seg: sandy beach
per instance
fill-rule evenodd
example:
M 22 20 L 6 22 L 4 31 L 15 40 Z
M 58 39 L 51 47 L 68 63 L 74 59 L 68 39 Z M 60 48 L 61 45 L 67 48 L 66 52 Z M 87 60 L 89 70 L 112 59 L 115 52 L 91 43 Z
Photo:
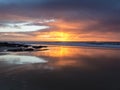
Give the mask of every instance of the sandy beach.
M 95 90 L 104 90 L 108 89 L 111 90 L 115 89 L 115 90 L 120 88 L 119 84 L 120 82 L 120 77 L 119 79 L 120 73 L 120 57 L 119 55 L 120 51 L 116 49 L 95 48 L 89 47 L 85 47 L 65 46 L 57 46 L 53 45 L 55 46 L 50 46 L 49 45 L 48 50 L 43 51 L 21 52 L 13 52 L 5 53 L 0 55 L 0 90 L 69 90 L 82 89 L 86 90 L 90 89 Z

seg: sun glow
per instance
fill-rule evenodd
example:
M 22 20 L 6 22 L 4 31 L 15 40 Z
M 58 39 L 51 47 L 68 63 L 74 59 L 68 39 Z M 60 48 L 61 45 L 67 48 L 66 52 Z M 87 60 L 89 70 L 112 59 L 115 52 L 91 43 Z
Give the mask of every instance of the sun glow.
M 68 33 L 62 32 L 53 32 L 50 34 L 51 36 L 54 35 L 55 36 L 57 41 L 68 41 L 70 36 Z
M 46 41 L 70 41 L 71 35 L 71 34 L 64 32 L 51 32 L 47 33 L 43 35 L 41 34 L 36 36 L 36 38 L 37 40 L 41 40 L 42 38 Z

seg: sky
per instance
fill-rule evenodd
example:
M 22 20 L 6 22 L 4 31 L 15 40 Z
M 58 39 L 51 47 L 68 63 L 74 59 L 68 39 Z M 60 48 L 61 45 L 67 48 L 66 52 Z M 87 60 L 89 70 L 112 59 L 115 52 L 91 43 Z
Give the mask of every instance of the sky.
M 120 41 L 120 0 L 0 0 L 0 41 Z

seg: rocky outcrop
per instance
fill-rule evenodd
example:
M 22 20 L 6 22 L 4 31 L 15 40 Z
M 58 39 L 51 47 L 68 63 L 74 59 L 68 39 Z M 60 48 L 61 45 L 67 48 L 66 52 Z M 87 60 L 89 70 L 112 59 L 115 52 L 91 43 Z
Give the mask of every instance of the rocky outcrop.
M 15 52 L 28 51 L 33 51 L 46 50 L 47 46 L 43 46 L 33 45 L 29 45 L 16 43 L 0 42 L 0 47 L 1 49 L 0 50 L 3 51 L 8 51 Z M 4 49 L 3 50 L 3 48 L 4 48 Z

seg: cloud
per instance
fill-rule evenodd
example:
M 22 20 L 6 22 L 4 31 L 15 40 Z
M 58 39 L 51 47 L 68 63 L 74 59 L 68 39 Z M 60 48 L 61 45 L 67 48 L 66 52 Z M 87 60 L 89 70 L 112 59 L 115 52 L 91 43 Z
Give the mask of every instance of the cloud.
M 98 38 L 102 37 L 111 39 L 112 38 L 114 37 L 114 40 L 119 40 L 119 36 L 114 36 L 117 35 L 120 33 L 120 1 L 118 0 L 8 0 L 0 0 L 0 27 L 6 27 L 6 29 L 10 28 L 9 29 L 12 33 L 13 29 L 7 25 L 7 27 L 6 24 L 16 22 L 20 23 L 29 22 L 33 22 L 36 27 L 35 26 L 34 28 L 37 33 L 47 32 L 48 33 L 54 31 L 58 32 L 61 31 L 61 26 L 63 30 L 63 31 L 67 33 L 72 33 L 78 35 L 78 37 L 80 37 L 79 35 L 83 34 L 87 37 L 86 34 L 89 33 L 89 37 L 87 38 L 93 37 L 96 32 L 98 36 Z M 48 26 L 51 28 L 47 29 L 38 31 L 38 27 L 39 28 L 43 28 L 40 26 Z M 25 24 L 24 28 L 27 26 L 26 30 L 28 27 L 29 26 L 31 32 L 31 27 L 28 25 L 26 25 Z M 17 29 L 17 31 L 20 31 L 18 30 L 18 25 L 16 28 L 14 25 L 14 29 Z M 35 36 L 34 35 L 33 33 L 25 33 L 31 35 Z M 54 23 L 53 23 L 49 20 L 55 20 Z M 111 33 L 114 34 L 110 37 Z M 3 30 L 2 31 L 0 28 L 0 32 L 4 31 Z M 9 32 L 7 30 L 4 29 L 4 30 L 5 31 Z M 23 31 L 23 27 L 20 27 L 19 28 L 22 28 Z M 37 28 L 37 30 L 35 29 L 36 28 Z M 106 37 L 104 36 L 107 35 Z
M 45 29 L 48 29 L 50 27 L 48 26 L 44 26 L 36 25 L 29 23 L 12 23 L 14 24 L 8 23 L 10 24 L 1 24 L 0 28 L 0 32 L 30 32 L 37 31 Z M 30 26 L 30 24 L 31 24 L 31 25 Z

